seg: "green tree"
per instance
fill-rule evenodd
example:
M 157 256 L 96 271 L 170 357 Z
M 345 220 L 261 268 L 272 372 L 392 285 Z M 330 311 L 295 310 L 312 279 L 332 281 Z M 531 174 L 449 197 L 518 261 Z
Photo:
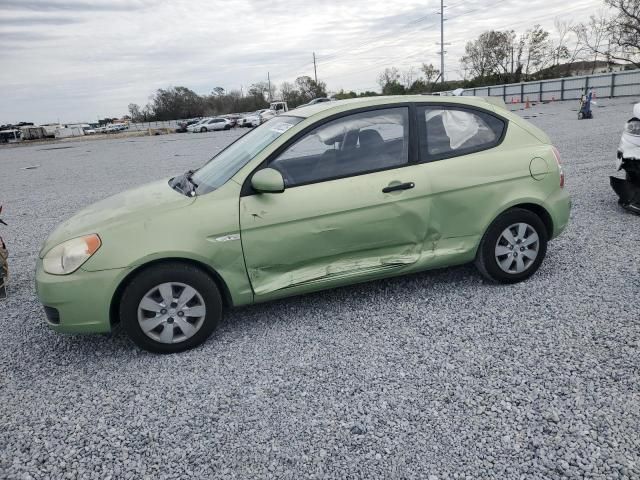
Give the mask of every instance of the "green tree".
M 316 98 L 323 97 L 327 97 L 326 88 L 326 83 L 320 81 L 316 83 L 315 80 L 308 76 L 301 76 L 296 79 L 295 82 L 296 87 L 299 92 L 301 97 L 306 103 Z
M 340 90 L 339 92 L 334 95 L 334 98 L 338 100 L 353 98 L 355 98 L 359 96 L 353 91 L 345 92 L 344 90 Z
M 150 108 L 155 119 L 160 121 L 187 118 L 203 115 L 205 109 L 202 97 L 186 87 L 178 86 L 180 87 L 170 87 L 166 89 L 158 89 L 156 93 L 152 98 Z
M 491 30 L 483 33 L 475 40 L 467 42 L 465 49 L 465 53 L 461 60 L 464 69 L 469 72 L 476 78 L 481 78 L 504 75 L 510 72 L 511 60 L 513 53 L 515 34 L 513 31 L 503 31 L 505 32 Z
M 134 122 L 138 122 L 142 120 L 142 114 L 140 110 L 140 107 L 136 104 L 132 103 L 128 105 L 128 110 L 132 121 Z
M 421 69 L 424 76 L 425 84 L 428 85 L 436 81 L 440 76 L 440 71 L 433 66 L 433 64 L 427 64 L 429 65 L 423 63 Z

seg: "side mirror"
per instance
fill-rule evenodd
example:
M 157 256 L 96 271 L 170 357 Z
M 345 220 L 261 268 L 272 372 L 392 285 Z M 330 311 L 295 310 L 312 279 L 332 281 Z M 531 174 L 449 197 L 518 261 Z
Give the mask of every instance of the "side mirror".
M 254 190 L 261 193 L 282 193 L 285 189 L 283 176 L 280 172 L 272 168 L 264 168 L 255 173 L 251 179 L 251 184 Z

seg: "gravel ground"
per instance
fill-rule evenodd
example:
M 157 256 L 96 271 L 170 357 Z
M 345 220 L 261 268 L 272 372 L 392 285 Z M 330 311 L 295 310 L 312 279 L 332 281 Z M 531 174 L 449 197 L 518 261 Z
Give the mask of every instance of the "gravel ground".
M 47 330 L 33 287 L 34 262 L 41 242 L 55 225 L 81 207 L 116 192 L 199 165 L 240 133 L 232 131 L 198 135 L 177 135 L 0 149 L 1 198 L 10 227 L 2 230 L 11 248 L 12 296 L 0 303 L 0 478 L 155 478 L 457 478 L 640 478 L 640 218 L 620 209 L 608 183 L 623 122 L 630 116 L 632 99 L 601 102 L 592 121 L 576 121 L 576 102 L 543 105 L 519 112 L 550 133 L 563 155 L 568 188 L 574 200 L 571 225 L 562 237 L 553 242 L 541 270 L 528 282 L 512 286 L 485 284 L 472 267 L 466 266 L 371 283 L 230 311 L 213 337 L 200 348 L 179 355 L 159 356 L 137 350 L 120 331 L 111 336 L 62 336 Z

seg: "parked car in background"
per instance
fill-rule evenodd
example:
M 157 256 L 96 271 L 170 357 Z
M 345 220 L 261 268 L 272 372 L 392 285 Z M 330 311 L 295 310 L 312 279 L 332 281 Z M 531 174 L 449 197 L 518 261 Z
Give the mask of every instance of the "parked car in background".
M 313 105 L 320 103 L 328 102 L 333 101 L 329 98 L 323 97 L 318 97 L 320 98 L 316 98 L 305 104 L 297 108 Z
M 200 127 L 204 122 L 210 120 L 210 117 L 205 117 L 192 124 L 187 127 L 187 131 L 191 133 L 197 132 L 201 132 Z M 206 131 L 206 130 L 207 129 L 203 130 Z
M 231 129 L 233 125 L 231 121 L 225 118 L 219 117 L 208 119 L 201 123 L 194 125 L 192 132 L 203 132 L 223 130 L 227 130 Z
M 128 191 L 90 206 L 58 227 L 43 244 L 37 261 L 36 288 L 51 329 L 69 333 L 108 333 L 118 322 L 140 348 L 163 353 L 178 352 L 201 344 L 220 322 L 223 309 L 372 280 L 474 262 L 482 275 L 491 281 L 509 284 L 526 280 L 536 272 L 545 258 L 548 241 L 560 235 L 568 224 L 571 202 L 565 187 L 559 154 L 546 134 L 490 97 L 431 97 L 417 95 L 346 100 L 299 109 L 276 117 L 233 142 L 200 169 Z M 504 295 L 521 295 L 528 290 L 518 287 Z
M 249 116 L 244 118 L 244 126 L 256 127 L 278 115 L 275 111 L 268 109 L 262 109 Z
M 286 112 L 290 110 L 289 109 L 287 102 L 283 101 L 275 101 L 270 103 L 269 109 L 274 111 L 278 114 L 281 114 Z
M 188 127 L 195 124 L 200 122 L 202 120 L 200 119 L 191 119 L 187 120 L 182 120 L 177 122 L 178 126 L 177 130 L 176 128 L 176 133 L 184 133 L 188 131 Z
M 107 133 L 116 133 L 128 129 L 127 125 L 123 123 L 114 123 L 106 126 L 105 131 Z
M 242 114 L 240 118 L 237 121 L 236 126 L 241 127 L 249 127 L 251 126 L 248 121 L 249 117 L 250 117 L 258 112 L 252 112 L 250 113 L 246 113 Z
M 91 135 L 96 134 L 96 130 L 95 129 L 88 125 L 83 125 L 82 127 L 82 131 L 83 129 L 85 135 Z
M 18 143 L 22 141 L 22 134 L 21 130 L 17 129 L 9 129 L 5 130 L 0 130 L 0 143 Z
M 232 127 L 238 126 L 237 125 L 238 121 L 242 118 L 242 116 L 238 114 L 230 114 L 226 115 L 222 118 L 226 118 L 230 122 Z

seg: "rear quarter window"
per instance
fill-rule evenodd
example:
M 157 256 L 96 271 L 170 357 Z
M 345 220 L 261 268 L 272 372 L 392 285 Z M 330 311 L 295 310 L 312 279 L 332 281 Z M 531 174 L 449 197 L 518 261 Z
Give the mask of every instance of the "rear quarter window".
M 481 110 L 455 106 L 434 105 L 418 107 L 418 131 L 421 157 L 423 161 L 431 161 L 459 156 L 493 148 L 501 142 L 506 128 L 506 122 L 496 116 Z

